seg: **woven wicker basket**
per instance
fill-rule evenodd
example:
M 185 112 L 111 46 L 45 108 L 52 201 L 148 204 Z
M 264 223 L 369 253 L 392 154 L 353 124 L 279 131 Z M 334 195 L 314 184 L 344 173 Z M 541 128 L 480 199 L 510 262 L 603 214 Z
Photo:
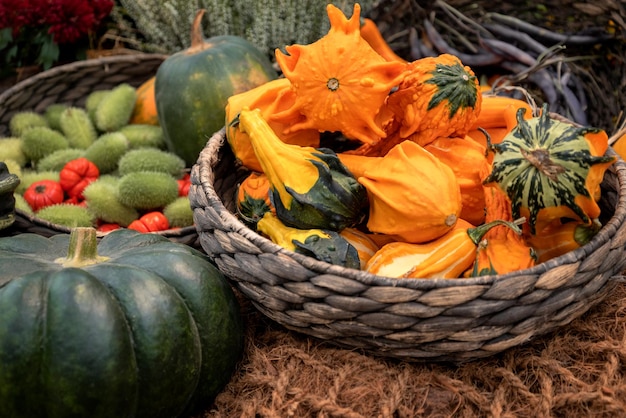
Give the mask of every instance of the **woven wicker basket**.
M 363 349 L 373 354 L 413 361 L 433 360 L 458 362 L 489 356 L 566 325 L 603 299 L 613 288 L 619 275 L 626 267 L 625 247 L 626 243 L 626 164 L 620 159 L 604 177 L 602 205 L 605 226 L 590 243 L 579 249 L 530 269 L 509 274 L 456 280 L 398 279 L 387 278 L 333 265 L 283 249 L 245 226 L 234 214 L 236 186 L 248 172 L 236 166 L 223 129 L 211 137 L 192 169 L 190 197 L 201 246 L 220 268 L 253 303 L 265 315 L 289 329 L 322 339 L 342 347 Z
M 42 113 L 49 104 L 62 103 L 74 106 L 84 106 L 87 95 L 96 90 L 108 90 L 121 83 L 128 83 L 136 87 L 155 74 L 157 69 L 167 56 L 156 54 L 133 54 L 131 55 L 119 55 L 75 62 L 45 71 L 18 83 L 0 95 L 0 137 L 10 136 L 9 121 L 15 113 L 28 110 Z M 48 222 L 17 209 L 14 227 L 17 231 L 35 233 L 46 236 L 69 232 L 69 228 Z M 174 241 L 199 247 L 197 230 L 193 226 L 157 232 Z

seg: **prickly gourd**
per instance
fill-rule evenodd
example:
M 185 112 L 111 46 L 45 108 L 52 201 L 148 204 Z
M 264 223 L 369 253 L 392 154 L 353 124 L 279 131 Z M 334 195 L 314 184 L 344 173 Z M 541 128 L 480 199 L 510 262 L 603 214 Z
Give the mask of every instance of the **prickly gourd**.
M 485 183 L 494 183 L 504 191 L 511 201 L 513 218 L 526 217 L 529 230 L 533 234 L 554 220 L 563 217 L 573 218 L 589 224 L 600 215 L 600 208 L 597 203 L 600 197 L 600 185 L 605 171 L 615 160 L 614 156 L 605 155 L 608 145 L 608 136 L 603 130 L 587 127 L 580 127 L 573 124 L 552 118 L 548 112 L 547 105 L 544 105 L 540 116 L 526 120 L 524 116 L 525 110 L 520 108 L 517 113 L 517 126 L 498 144 L 492 144 L 495 152 L 492 173 L 485 179 Z
M 240 129 L 248 133 L 256 155 L 270 183 L 270 200 L 278 218 L 288 226 L 303 229 L 328 229 L 337 231 L 357 224 L 362 220 L 367 203 L 367 194 L 365 188 L 348 172 L 334 152 L 328 149 L 319 149 L 288 144 L 281 141 L 263 118 L 259 109 L 242 109 L 239 118 Z

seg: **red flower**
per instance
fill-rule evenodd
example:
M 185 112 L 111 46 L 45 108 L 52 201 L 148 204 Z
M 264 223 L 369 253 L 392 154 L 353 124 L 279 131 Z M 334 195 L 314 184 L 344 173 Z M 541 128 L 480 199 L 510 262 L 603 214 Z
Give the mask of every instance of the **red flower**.
M 58 0 L 49 4 L 47 22 L 50 26 L 48 33 L 52 34 L 55 42 L 59 44 L 75 42 L 91 31 L 95 24 L 96 20 L 94 15 L 94 11 L 89 2 L 82 0 Z

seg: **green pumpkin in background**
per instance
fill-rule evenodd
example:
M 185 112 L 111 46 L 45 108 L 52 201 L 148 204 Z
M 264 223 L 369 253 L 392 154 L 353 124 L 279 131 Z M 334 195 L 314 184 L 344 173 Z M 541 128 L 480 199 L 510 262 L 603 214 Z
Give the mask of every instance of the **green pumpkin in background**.
M 157 71 L 155 85 L 155 96 L 158 117 L 168 149 L 183 158 L 188 168 L 196 163 L 198 157 L 211 135 L 224 127 L 226 101 L 230 96 L 249 90 L 276 78 L 278 74 L 273 67 L 269 58 L 251 43 L 241 37 L 229 35 L 211 37 L 205 40 L 201 30 L 201 21 L 205 10 L 199 10 L 192 27 L 191 46 L 170 56 L 162 63 Z
M 109 233 L 97 244 L 95 228 L 74 228 L 71 234 L 62 234 L 47 238 L 32 233 L 0 238 L 0 401 L 3 417 L 175 417 L 207 407 L 227 383 L 243 352 L 243 324 L 237 299 L 223 275 L 199 251 L 156 235 L 121 229 Z

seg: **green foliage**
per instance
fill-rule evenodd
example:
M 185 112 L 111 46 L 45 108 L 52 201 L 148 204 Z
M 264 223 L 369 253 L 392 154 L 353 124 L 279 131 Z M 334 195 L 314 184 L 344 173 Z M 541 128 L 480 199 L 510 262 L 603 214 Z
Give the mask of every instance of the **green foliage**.
M 199 9 L 206 9 L 203 25 L 206 37 L 222 35 L 234 35 L 244 37 L 264 52 L 271 54 L 274 50 L 294 43 L 307 44 L 315 41 L 327 33 L 329 26 L 326 10 L 326 4 L 331 3 L 343 10 L 348 18 L 352 15 L 354 2 L 349 2 L 344 0 L 335 2 L 308 0 L 303 1 L 289 0 L 261 0 L 253 2 L 242 0 L 151 0 L 140 1 L 132 0 L 120 0 L 112 15 L 113 19 L 117 20 L 125 38 L 134 39 L 140 49 L 151 52 L 173 53 L 189 46 L 191 26 L 194 16 Z M 375 1 L 369 0 L 359 2 L 364 12 L 370 9 Z M 135 26 L 144 39 L 139 39 L 128 24 L 128 19 Z

